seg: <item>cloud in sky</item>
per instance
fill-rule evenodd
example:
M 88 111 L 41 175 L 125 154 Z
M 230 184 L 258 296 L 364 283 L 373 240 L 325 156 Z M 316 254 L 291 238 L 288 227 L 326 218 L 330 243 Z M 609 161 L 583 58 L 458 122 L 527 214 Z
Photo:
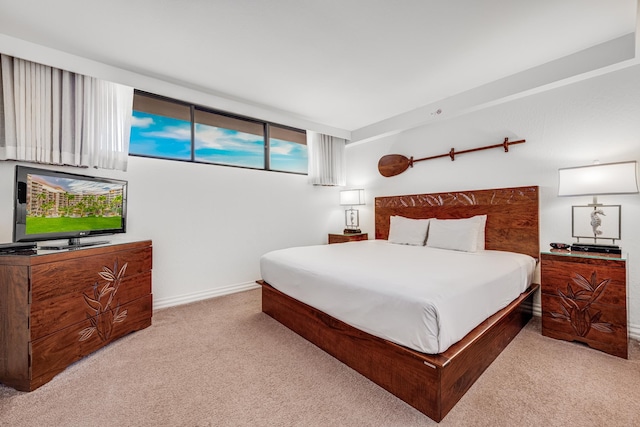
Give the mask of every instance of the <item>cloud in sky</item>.
M 69 192 L 79 194 L 100 194 L 115 189 L 122 188 L 122 186 L 116 184 L 98 183 L 91 182 L 82 180 L 83 181 L 72 181 L 69 186 Z
M 154 121 L 152 117 L 139 117 L 133 114 L 132 119 L 132 124 L 131 122 L 132 127 L 144 128 L 148 128 L 154 124 Z
M 121 188 L 121 185 L 117 184 L 102 182 L 97 182 L 86 180 L 80 178 L 76 179 L 53 177 L 38 175 L 37 180 L 46 183 L 55 188 L 60 188 L 68 193 L 79 194 L 102 194 L 111 190 Z
M 263 138 L 262 136 L 221 128 L 203 125 L 196 125 L 196 146 L 199 148 L 205 148 L 229 151 L 245 151 L 257 149 L 262 149 L 262 144 Z
M 271 154 L 276 154 L 278 155 L 287 156 L 291 154 L 297 144 L 279 140 L 275 139 L 271 139 L 270 144 L 270 150 Z
M 140 132 L 140 135 L 144 137 L 153 138 L 169 139 L 181 141 L 189 141 L 191 138 L 191 131 L 189 126 L 166 126 L 161 129 L 144 132 Z

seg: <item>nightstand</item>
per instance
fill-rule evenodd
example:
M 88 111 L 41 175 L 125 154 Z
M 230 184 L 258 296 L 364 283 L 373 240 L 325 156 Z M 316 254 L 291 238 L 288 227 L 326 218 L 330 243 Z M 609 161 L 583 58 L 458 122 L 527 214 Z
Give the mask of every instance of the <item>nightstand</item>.
M 339 243 L 350 242 L 355 241 L 368 240 L 368 233 L 356 233 L 350 234 L 328 234 L 328 244 Z
M 582 342 L 591 347 L 622 358 L 628 358 L 627 302 L 626 256 L 566 251 L 560 250 L 541 253 L 541 280 L 542 334 L 557 339 Z

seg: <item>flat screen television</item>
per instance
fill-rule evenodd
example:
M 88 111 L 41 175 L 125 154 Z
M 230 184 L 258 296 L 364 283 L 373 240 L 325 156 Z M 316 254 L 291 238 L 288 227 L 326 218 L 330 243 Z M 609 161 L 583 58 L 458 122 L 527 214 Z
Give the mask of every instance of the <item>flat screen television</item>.
M 82 237 L 120 233 L 126 232 L 127 181 L 22 166 L 18 165 L 15 170 L 14 219 L 13 242 L 32 242 L 64 239 L 68 239 L 68 244 L 41 246 L 46 249 L 59 249 L 108 243 L 104 241 L 80 241 Z

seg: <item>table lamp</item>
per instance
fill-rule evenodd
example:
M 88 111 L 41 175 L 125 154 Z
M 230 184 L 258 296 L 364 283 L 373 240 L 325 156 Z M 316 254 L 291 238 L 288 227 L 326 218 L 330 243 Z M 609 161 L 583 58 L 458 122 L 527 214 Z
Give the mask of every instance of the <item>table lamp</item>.
M 345 210 L 345 225 L 344 234 L 350 234 L 361 233 L 359 226 L 359 211 L 353 208 L 353 206 L 365 204 L 364 193 L 364 189 L 353 189 L 351 190 L 344 190 L 340 191 L 340 205 L 345 206 L 350 206 L 350 208 Z

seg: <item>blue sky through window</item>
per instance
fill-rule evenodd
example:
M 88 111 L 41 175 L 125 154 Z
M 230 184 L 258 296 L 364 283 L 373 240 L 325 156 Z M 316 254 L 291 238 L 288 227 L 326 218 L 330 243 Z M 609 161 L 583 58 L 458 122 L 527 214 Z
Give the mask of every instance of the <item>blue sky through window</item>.
M 133 112 L 129 152 L 133 154 L 180 160 L 191 160 L 191 122 L 134 110 Z M 195 126 L 194 161 L 255 168 L 261 169 L 265 167 L 264 154 L 264 136 L 197 123 Z M 307 147 L 303 144 L 272 138 L 270 142 L 270 168 L 274 170 L 301 173 L 307 173 Z
M 190 122 L 182 120 L 136 111 L 134 109 L 133 113 L 129 153 L 134 154 L 185 160 L 191 159 L 191 127 Z
M 264 136 L 258 135 L 212 126 L 201 124 L 196 124 L 195 129 L 195 160 L 207 162 L 257 168 L 264 168 Z
M 303 144 L 272 138 L 270 140 L 270 167 L 274 170 L 303 173 L 308 173 L 308 161 L 307 146 Z

